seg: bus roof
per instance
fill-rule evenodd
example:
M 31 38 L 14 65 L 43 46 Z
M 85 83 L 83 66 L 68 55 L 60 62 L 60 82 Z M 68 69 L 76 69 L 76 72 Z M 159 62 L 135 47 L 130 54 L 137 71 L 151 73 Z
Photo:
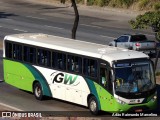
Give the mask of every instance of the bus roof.
M 45 34 L 41 33 L 23 33 L 21 34 L 17 34 L 9 35 L 5 37 L 5 40 L 8 40 L 22 43 L 32 45 L 48 48 L 72 53 L 77 54 L 93 57 L 100 58 L 107 60 L 109 62 L 113 61 L 114 60 L 133 59 L 138 58 L 148 58 L 148 56 L 146 54 L 139 52 L 121 48 L 115 47 L 113 47 L 106 45 L 99 44 L 88 42 L 66 38 L 50 35 Z

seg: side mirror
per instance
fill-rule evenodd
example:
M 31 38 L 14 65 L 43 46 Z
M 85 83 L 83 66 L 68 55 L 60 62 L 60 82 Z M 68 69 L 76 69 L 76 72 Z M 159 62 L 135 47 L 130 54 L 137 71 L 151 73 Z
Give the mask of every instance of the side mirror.
M 115 47 L 117 47 L 117 44 L 118 40 L 117 39 L 113 40 L 115 41 Z
M 117 42 L 117 39 L 114 39 L 115 42 Z

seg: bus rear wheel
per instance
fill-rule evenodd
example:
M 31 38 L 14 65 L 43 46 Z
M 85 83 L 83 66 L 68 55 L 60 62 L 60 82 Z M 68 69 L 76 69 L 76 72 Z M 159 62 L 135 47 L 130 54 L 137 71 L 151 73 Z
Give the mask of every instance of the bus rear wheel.
M 36 82 L 33 87 L 34 96 L 35 96 L 37 100 L 42 100 L 43 98 L 43 93 L 41 85 L 39 82 Z
M 90 96 L 89 103 L 89 108 L 92 114 L 97 115 L 98 115 L 99 112 L 98 107 L 98 103 L 95 97 L 93 95 L 91 98 Z

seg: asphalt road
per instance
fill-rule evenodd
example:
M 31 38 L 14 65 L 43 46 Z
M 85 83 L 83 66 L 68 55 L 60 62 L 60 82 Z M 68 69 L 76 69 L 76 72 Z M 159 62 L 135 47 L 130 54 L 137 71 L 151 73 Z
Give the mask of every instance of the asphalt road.
M 37 33 L 44 33 L 61 36 L 71 38 L 71 33 L 72 26 L 74 19 L 74 15 L 73 8 L 63 5 L 57 6 L 53 6 L 41 4 L 31 3 L 25 2 L 21 0 L 0 0 L 0 39 L 3 39 L 5 35 L 17 33 L 28 33 L 32 32 Z M 106 44 L 117 37 L 122 34 L 131 33 L 141 33 L 146 34 L 149 39 L 154 39 L 154 34 L 149 30 L 132 30 L 129 26 L 127 21 L 135 16 L 131 16 L 114 14 L 114 12 L 109 12 L 111 13 L 106 14 L 106 12 L 98 11 L 93 11 L 79 7 L 80 19 L 79 26 L 77 32 L 77 39 L 103 44 Z M 32 94 L 15 88 L 0 81 L 0 102 L 14 107 L 21 110 L 28 111 L 85 111 L 88 115 L 88 109 L 84 107 L 72 104 L 54 99 L 47 98 L 46 100 L 42 101 L 37 101 Z M 3 70 L 1 66 L 0 69 L 0 80 L 3 80 Z M 2 58 L 2 50 L 0 51 L 0 57 Z M 2 60 L 0 58 L 0 67 L 2 64 Z M 112 119 L 122 119 L 117 117 Z M 137 117 L 133 119 L 138 119 Z M 147 119 L 146 117 L 143 119 Z M 66 112 L 63 113 L 66 114 Z
M 23 2 L 20 0 L 1 0 L 0 3 L 1 4 L 0 11 L 0 38 L 2 38 L 6 35 L 16 33 L 35 32 L 39 32 L 56 35 L 70 38 L 71 36 L 71 31 L 74 19 L 74 13 L 73 8 L 69 7 L 61 6 L 62 7 L 52 6 L 42 5 L 30 3 Z M 86 10 L 80 9 L 79 12 L 80 16 L 80 20 L 79 25 L 77 32 L 77 39 L 93 42 L 97 43 L 106 44 L 110 41 L 122 34 L 131 33 L 140 33 L 138 32 L 144 33 L 148 35 L 148 37 L 152 38 L 154 37 L 153 32 L 152 34 L 150 30 L 145 31 L 133 30 L 129 27 L 128 20 L 129 20 L 133 17 L 114 15 L 110 13 L 109 12 L 106 16 L 105 12 L 100 12 L 100 13 L 88 11 Z

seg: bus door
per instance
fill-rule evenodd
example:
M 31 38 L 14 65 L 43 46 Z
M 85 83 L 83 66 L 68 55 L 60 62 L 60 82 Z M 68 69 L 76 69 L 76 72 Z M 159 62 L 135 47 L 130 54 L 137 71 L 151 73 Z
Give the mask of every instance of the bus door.
M 100 97 L 101 106 L 102 110 L 104 110 L 108 109 L 109 106 L 108 105 L 112 100 L 113 99 L 112 92 L 112 83 L 111 76 L 110 67 L 108 67 L 104 64 L 103 66 L 101 63 L 100 68 L 100 70 L 99 83 L 100 84 L 99 89 L 98 91 L 100 96 L 99 99 Z

